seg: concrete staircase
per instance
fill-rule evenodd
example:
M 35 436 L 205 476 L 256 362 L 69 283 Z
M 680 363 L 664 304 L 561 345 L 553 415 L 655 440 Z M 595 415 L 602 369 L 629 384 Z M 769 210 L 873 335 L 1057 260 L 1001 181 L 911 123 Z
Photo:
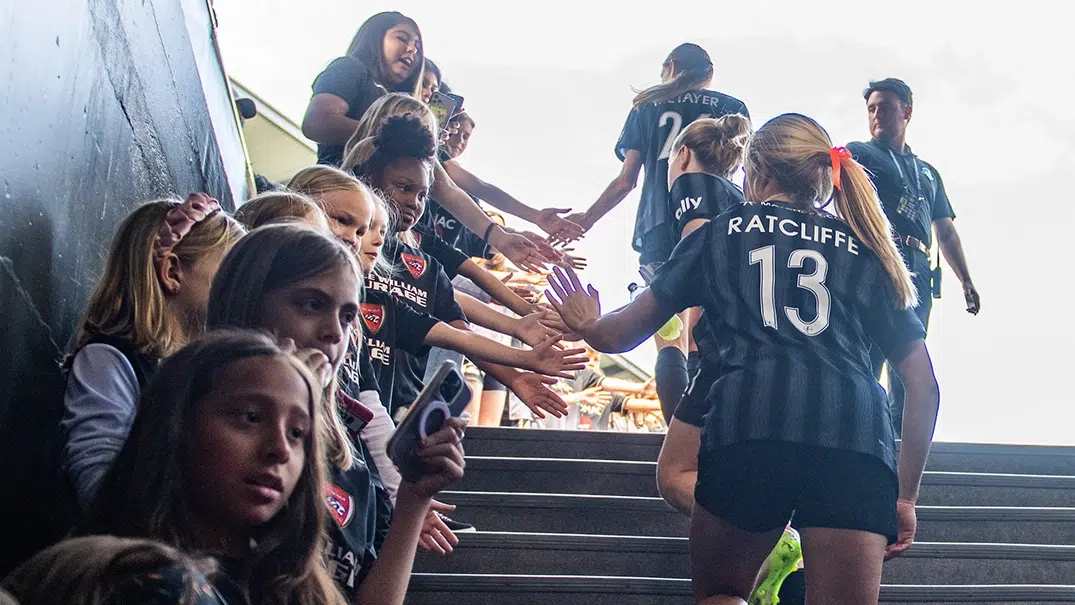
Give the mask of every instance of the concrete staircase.
M 461 544 L 451 556 L 419 555 L 407 602 L 414 605 L 454 603 L 500 605 L 536 604 L 639 605 L 692 603 L 687 546 L 687 519 L 671 510 L 657 495 L 654 464 L 664 435 L 537 430 L 472 428 L 466 436 L 467 465 L 465 480 L 439 499 L 459 506 L 456 516 L 477 525 L 479 533 L 460 535 Z M 931 455 L 918 506 L 918 539 L 907 556 L 885 564 L 881 600 L 884 604 L 925 603 L 986 603 L 1016 605 L 1075 602 L 1075 448 L 937 443 Z

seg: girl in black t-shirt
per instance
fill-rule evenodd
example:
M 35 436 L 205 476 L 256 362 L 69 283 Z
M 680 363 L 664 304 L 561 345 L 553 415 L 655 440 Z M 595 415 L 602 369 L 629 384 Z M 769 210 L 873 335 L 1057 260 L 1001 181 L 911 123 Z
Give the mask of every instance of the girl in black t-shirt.
M 265 226 L 250 233 L 225 260 L 211 294 L 209 321 L 210 328 L 245 327 L 266 329 L 295 342 L 301 358 L 323 371 L 327 386 L 324 396 L 331 481 L 326 494 L 331 522 L 326 559 L 330 573 L 346 594 L 355 594 L 366 577 L 375 576 L 382 582 L 400 561 L 391 558 L 382 564 L 379 554 L 408 547 L 392 543 L 389 522 L 393 517 L 393 506 L 359 432 L 372 415 L 357 401 L 338 389 L 335 379 L 345 357 L 359 309 L 360 271 L 355 255 L 329 236 L 302 225 L 283 224 Z M 397 490 L 396 509 L 413 510 L 417 501 L 411 485 L 403 484 Z
M 355 166 L 355 172 L 385 195 L 395 219 L 385 245 L 386 255 L 391 263 L 398 263 L 389 274 L 374 273 L 370 275 L 369 289 L 385 291 L 421 312 L 425 312 L 455 327 L 466 330 L 468 314 L 474 320 L 479 313 L 486 319 L 478 322 L 492 329 L 513 333 L 532 346 L 544 346 L 555 333 L 539 323 L 544 314 L 536 313 L 518 320 L 498 313 L 479 301 L 455 291 L 440 262 L 416 245 L 411 231 L 423 211 L 435 160 L 435 142 L 429 129 L 413 116 L 391 116 L 355 149 L 363 160 Z M 554 380 L 485 361 L 480 363 L 501 382 L 516 392 L 525 403 L 540 414 L 542 409 L 558 416 L 566 405 L 544 386 Z M 419 390 L 425 367 L 424 360 L 405 355 L 399 363 L 393 400 L 395 405 L 408 405 Z M 467 315 L 456 301 L 463 301 Z M 476 266 L 467 258 L 464 264 Z
M 393 11 L 379 13 L 369 18 L 359 29 L 353 39 L 346 55 L 332 61 L 313 83 L 313 96 L 305 114 L 302 125 L 303 134 L 318 144 L 318 162 L 338 166 L 342 158 L 344 145 L 355 130 L 363 114 L 376 99 L 387 92 L 397 91 L 417 96 L 421 93 L 423 81 L 424 51 L 421 32 L 415 20 Z
M 617 352 L 634 347 L 681 309 L 702 304 L 721 345 L 722 372 L 710 393 L 691 522 L 693 585 L 698 602 L 747 599 L 763 562 L 793 514 L 811 561 L 805 571 L 812 601 L 821 604 L 877 604 L 883 560 L 906 552 L 915 536 L 915 505 L 936 419 L 939 394 L 920 323 L 912 310 L 917 295 L 867 174 L 846 149 L 833 148 L 830 137 L 814 120 L 794 113 L 772 119 L 751 138 L 746 150 L 746 203 L 733 207 L 684 239 L 657 273 L 649 290 L 621 309 L 601 316 L 596 291 L 558 270 L 550 280 L 562 319 L 599 351 Z M 873 377 L 868 350 L 873 342 L 881 346 L 910 387 L 902 443 L 897 457 L 885 394 Z M 831 202 L 837 214 L 824 211 Z

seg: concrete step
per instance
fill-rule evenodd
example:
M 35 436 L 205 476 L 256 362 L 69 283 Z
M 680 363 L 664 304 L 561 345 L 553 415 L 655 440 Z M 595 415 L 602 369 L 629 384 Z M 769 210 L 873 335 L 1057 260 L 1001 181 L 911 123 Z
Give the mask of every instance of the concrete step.
M 468 455 L 546 458 L 561 458 L 656 461 L 663 439 L 663 434 L 476 427 L 468 429 L 465 446 Z M 941 471 L 1002 473 L 1075 476 L 1075 447 L 952 443 L 934 443 L 926 470 Z
M 483 531 L 501 531 L 598 534 L 603 535 L 687 536 L 688 519 L 672 510 L 660 498 L 592 495 L 454 491 L 442 493 L 437 499 L 459 506 L 453 517 L 472 523 Z M 919 541 L 946 542 L 985 542 L 1027 544 L 1075 544 L 1075 508 L 1047 507 L 1008 507 L 918 506 L 918 536 Z
M 446 602 L 479 603 L 483 605 L 530 605 L 554 603 L 566 605 L 686 605 L 693 602 L 689 580 L 645 577 L 599 576 L 566 576 L 467 574 L 418 574 L 412 576 L 407 602 L 411 605 L 441 605 Z M 1048 603 L 1075 603 L 1075 586 L 1067 585 L 882 585 L 880 602 L 889 605 L 901 605 L 905 603 L 930 603 L 934 605 L 946 605 L 950 603 L 986 603 L 1016 605 L 1034 605 Z
M 462 491 L 543 492 L 569 494 L 593 493 L 653 497 L 659 496 L 655 479 L 656 463 L 640 461 L 543 458 L 492 457 L 467 455 L 466 477 L 455 488 Z M 923 478 L 920 500 L 922 504 L 949 505 L 975 504 L 985 506 L 1065 506 L 1075 503 L 1075 477 L 1067 476 L 927 471 Z
M 685 537 L 608 536 L 576 534 L 479 532 L 459 535 L 460 543 L 452 555 L 445 557 L 423 554 L 416 561 L 415 571 L 442 573 L 478 573 L 493 570 L 505 574 L 531 574 L 609 576 L 628 576 L 644 571 L 647 575 L 664 578 L 689 578 L 688 543 Z M 1075 579 L 1075 546 L 974 543 L 941 543 L 917 542 L 904 557 L 885 563 L 883 582 L 891 584 L 1060 584 Z

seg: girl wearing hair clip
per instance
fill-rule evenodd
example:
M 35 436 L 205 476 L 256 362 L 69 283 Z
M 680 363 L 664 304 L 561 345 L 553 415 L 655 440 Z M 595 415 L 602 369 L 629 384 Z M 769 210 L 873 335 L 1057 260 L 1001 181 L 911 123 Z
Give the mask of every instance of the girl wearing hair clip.
M 140 391 L 154 372 L 159 362 L 202 333 L 211 281 L 226 251 L 245 233 L 242 227 L 221 209 L 218 201 L 200 193 L 193 193 L 183 202 L 169 199 L 146 202 L 127 216 L 115 234 L 101 278 L 89 301 L 87 310 L 78 328 L 75 349 L 64 365 L 68 374 L 64 399 L 65 413 L 62 423 L 66 436 L 62 462 L 83 509 L 88 507 L 101 480 L 125 442 L 135 416 Z

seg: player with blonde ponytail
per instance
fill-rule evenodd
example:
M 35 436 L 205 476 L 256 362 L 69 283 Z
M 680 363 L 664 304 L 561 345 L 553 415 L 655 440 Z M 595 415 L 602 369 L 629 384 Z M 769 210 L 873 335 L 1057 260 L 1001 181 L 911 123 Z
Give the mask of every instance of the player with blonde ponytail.
M 924 340 L 925 330 L 912 308 L 915 294 L 863 169 L 843 149 L 834 149 L 826 132 L 811 118 L 789 113 L 769 121 L 752 136 L 745 149 L 746 200 L 685 237 L 642 295 L 623 308 L 601 315 L 598 292 L 570 271 L 551 275 L 549 298 L 566 325 L 600 352 L 621 352 L 635 347 L 681 309 L 703 306 L 709 337 L 720 343 L 720 374 L 709 391 L 691 522 L 693 586 L 697 602 L 708 605 L 741 603 L 749 597 L 761 566 L 793 516 L 811 560 L 804 571 L 812 605 L 874 605 L 878 602 L 883 559 L 902 555 L 912 544 L 916 528 L 915 505 L 937 415 L 939 391 Z M 907 388 L 902 442 L 898 456 L 885 393 L 873 376 L 869 349 L 874 343 L 885 353 Z M 834 202 L 837 215 L 825 211 Z

